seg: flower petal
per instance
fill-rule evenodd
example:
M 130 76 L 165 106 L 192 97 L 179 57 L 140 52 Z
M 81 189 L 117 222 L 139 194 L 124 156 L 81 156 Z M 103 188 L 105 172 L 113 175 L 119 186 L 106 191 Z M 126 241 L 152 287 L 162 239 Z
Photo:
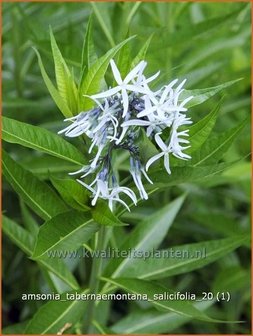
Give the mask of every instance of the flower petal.
M 133 68 L 125 78 L 124 81 L 125 84 L 129 83 L 129 82 L 137 76 L 138 72 L 142 73 L 147 64 L 145 61 L 141 61 L 138 65 Z
M 172 174 L 171 173 L 169 162 L 169 154 L 167 153 L 165 153 L 164 158 L 164 164 L 165 168 L 168 173 L 168 174 Z
M 167 151 L 167 147 L 161 138 L 158 132 L 155 136 L 155 140 L 158 145 L 163 151 Z
M 149 159 L 147 163 L 146 164 L 146 170 L 147 172 L 150 166 L 151 165 L 157 160 L 163 156 L 164 154 L 165 153 L 161 153 L 157 154 Z
M 95 99 L 106 98 L 115 94 L 121 90 L 122 89 L 118 86 L 117 86 L 113 88 L 103 92 L 90 96 L 90 98 Z
M 150 122 L 148 121 L 136 119 L 133 119 L 122 123 L 121 127 L 137 126 L 146 126 L 150 125 Z
M 119 84 L 117 85 L 121 85 L 123 82 L 119 71 L 113 59 L 112 61 L 111 59 L 110 63 L 114 77 L 116 81 Z
M 125 117 L 128 111 L 129 103 L 129 98 L 126 90 L 124 89 L 122 89 L 121 95 L 122 93 L 123 109 L 123 115 L 121 116 Z

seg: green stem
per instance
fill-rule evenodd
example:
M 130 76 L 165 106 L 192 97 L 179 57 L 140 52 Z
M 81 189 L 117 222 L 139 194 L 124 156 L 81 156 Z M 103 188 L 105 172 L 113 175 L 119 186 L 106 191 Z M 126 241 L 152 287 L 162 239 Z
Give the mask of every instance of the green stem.
M 102 266 L 102 262 L 103 260 L 99 253 L 98 257 L 95 257 L 92 263 L 92 267 L 90 279 L 89 284 L 89 292 L 93 294 L 97 294 L 98 293 L 99 283 L 99 278 L 101 274 Z M 87 314 L 85 319 L 84 330 L 84 334 L 89 334 L 91 331 L 93 317 L 95 309 L 96 300 L 89 300 L 87 306 Z M 98 233 L 97 247 L 96 249 L 100 252 L 104 247 L 105 241 L 106 227 L 104 226 L 103 225 Z

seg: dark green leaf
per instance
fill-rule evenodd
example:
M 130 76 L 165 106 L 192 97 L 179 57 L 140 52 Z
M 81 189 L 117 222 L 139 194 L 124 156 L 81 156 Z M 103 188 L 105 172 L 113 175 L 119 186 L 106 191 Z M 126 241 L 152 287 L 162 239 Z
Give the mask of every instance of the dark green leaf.
M 113 279 L 103 278 L 101 279 L 123 289 L 125 291 L 130 293 L 135 294 L 147 295 L 148 299 L 152 305 L 159 310 L 166 311 L 171 311 L 178 314 L 188 317 L 211 322 L 218 322 L 218 321 L 207 316 L 204 312 L 197 309 L 193 304 L 186 300 L 182 301 L 172 300 L 159 300 L 157 295 L 163 295 L 166 293 L 171 294 L 175 293 L 173 290 L 165 288 L 155 283 L 150 282 L 142 280 L 134 279 L 123 279 L 125 278 Z
M 127 265 L 121 275 L 123 277 L 146 279 L 158 279 L 189 272 L 193 270 L 198 269 L 221 258 L 246 242 L 248 238 L 246 235 L 240 235 L 238 236 L 234 236 L 230 238 L 218 240 L 214 240 L 205 242 L 190 244 L 178 246 L 174 246 L 167 250 L 155 251 L 155 255 L 144 259 L 133 259 L 133 263 Z
M 3 215 L 3 232 L 23 251 L 30 257 L 34 248 L 35 244 L 35 238 L 27 231 L 15 222 Z M 48 271 L 54 274 L 72 289 L 78 289 L 78 284 L 76 280 L 67 267 L 61 260 L 54 258 L 50 259 L 46 257 L 39 260 L 38 264 L 44 267 Z
M 66 295 L 62 294 L 61 297 L 62 301 L 51 301 L 43 305 L 39 309 L 32 318 L 25 330 L 25 334 L 56 334 L 68 323 L 72 326 L 82 317 L 85 311 L 86 307 L 86 302 L 82 300 L 67 300 L 68 292 Z M 83 294 L 87 292 L 87 290 L 82 292 Z
M 135 251 L 149 251 L 153 249 L 153 248 L 157 248 L 164 238 L 173 222 L 184 201 L 185 196 L 181 196 L 161 209 L 157 211 L 152 215 L 144 219 L 131 233 L 125 240 L 120 247 L 121 250 L 135 249 Z M 119 276 L 123 271 L 125 267 L 133 262 L 133 259 L 129 257 L 127 258 L 118 258 L 110 261 L 105 271 L 105 275 L 110 275 L 113 277 Z
M 12 143 L 16 143 L 26 147 L 34 149 L 57 157 L 71 162 L 80 165 L 84 165 L 84 156 L 72 145 L 66 141 L 61 137 L 45 129 L 40 127 L 31 125 L 9 118 L 3 117 L 3 130 L 2 134 L 5 141 Z
M 44 219 L 49 219 L 59 213 L 63 212 L 67 210 L 67 208 L 62 201 L 58 197 L 55 193 L 46 183 L 42 182 L 38 179 L 31 173 L 23 168 L 10 157 L 7 153 L 3 151 L 2 160 L 3 158 L 3 173 L 6 178 L 13 188 L 32 209 L 40 216 Z
M 111 226 L 123 226 L 127 224 L 122 223 L 111 211 L 108 206 L 104 201 L 101 200 L 97 202 L 95 207 L 92 207 L 91 210 L 92 216 L 95 222 L 99 223 L 100 225 Z
M 89 204 L 88 206 L 89 198 L 88 191 L 82 186 L 77 182 L 75 180 L 67 179 L 60 179 L 52 177 L 51 178 L 52 183 L 66 203 L 75 209 L 83 211 L 86 211 L 90 209 Z
M 35 259 L 39 258 L 47 253 L 49 256 L 49 251 L 71 251 L 76 250 L 90 239 L 93 234 L 99 229 L 99 225 L 95 223 L 91 218 L 89 213 L 73 211 L 69 211 L 58 215 L 54 217 L 41 226 L 39 232 L 34 252 L 32 257 Z

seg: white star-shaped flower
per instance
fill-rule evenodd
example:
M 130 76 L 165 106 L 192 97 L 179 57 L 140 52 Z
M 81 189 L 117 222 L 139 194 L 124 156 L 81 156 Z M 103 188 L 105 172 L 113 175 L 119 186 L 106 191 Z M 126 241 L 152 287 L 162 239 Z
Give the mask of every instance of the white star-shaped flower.
M 171 172 L 169 162 L 169 153 L 171 153 L 171 150 L 170 145 L 168 146 L 164 143 L 159 134 L 157 133 L 155 136 L 155 141 L 162 151 L 162 152 L 150 158 L 146 164 L 146 169 L 147 171 L 152 164 L 163 156 L 164 156 L 164 164 L 165 168 L 169 175 Z
M 94 99 L 106 98 L 111 96 L 117 93 L 120 93 L 122 97 L 123 107 L 123 117 L 127 114 L 129 103 L 128 91 L 132 92 L 136 92 L 144 94 L 150 93 L 145 89 L 144 89 L 141 82 L 134 84 L 130 83 L 137 77 L 135 76 L 139 76 L 139 73 L 143 71 L 147 63 L 143 61 L 140 62 L 137 66 L 133 68 L 125 78 L 124 80 L 123 80 L 117 67 L 113 59 L 112 61 L 111 59 L 110 63 L 115 80 L 118 85 L 115 87 L 101 93 L 90 96 Z

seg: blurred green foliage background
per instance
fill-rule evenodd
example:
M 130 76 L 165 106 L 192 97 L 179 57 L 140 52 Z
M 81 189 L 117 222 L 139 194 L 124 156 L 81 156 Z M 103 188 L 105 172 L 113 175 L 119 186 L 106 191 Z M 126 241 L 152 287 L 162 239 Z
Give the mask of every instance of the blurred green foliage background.
M 49 95 L 41 76 L 33 46 L 39 50 L 49 75 L 53 79 L 53 64 L 49 38 L 49 25 L 51 25 L 58 44 L 68 64 L 72 66 L 77 77 L 80 71 L 81 47 L 88 19 L 92 11 L 94 18 L 94 43 L 98 55 L 104 54 L 109 48 L 123 40 L 128 35 L 136 35 L 131 44 L 135 55 L 151 34 L 151 43 L 147 53 L 147 75 L 161 69 L 161 80 L 159 84 L 163 84 L 175 78 L 187 78 L 186 89 L 211 87 L 238 78 L 242 80 L 220 94 L 188 111 L 194 121 L 204 117 L 216 105 L 223 94 L 225 95 L 215 129 L 217 133 L 232 127 L 249 115 L 251 102 L 250 89 L 251 84 L 250 73 L 251 62 L 250 41 L 251 26 L 250 21 L 250 4 L 237 2 L 215 3 L 190 2 L 172 3 L 120 3 L 3 3 L 2 52 L 3 114 L 14 119 L 41 126 L 56 132 L 63 126 L 62 117 Z M 224 157 L 224 161 L 242 160 L 220 176 L 204 183 L 183 186 L 190 194 L 184 207 L 170 231 L 165 243 L 166 246 L 226 237 L 249 229 L 250 181 L 250 126 L 249 124 Z M 215 263 L 194 272 L 171 278 L 166 283 L 183 291 L 210 290 L 220 288 L 233 292 L 230 302 L 216 305 L 210 308 L 221 319 L 247 321 L 240 324 L 215 324 L 193 321 L 167 331 L 171 331 L 184 334 L 207 333 L 249 333 L 250 307 L 250 258 L 248 250 L 240 249 Z M 35 264 L 24 256 L 8 239 L 4 237 L 3 260 L 3 313 L 5 326 L 24 321 L 42 304 L 38 302 L 21 303 L 20 293 L 30 291 L 43 291 L 47 286 Z M 73 169 L 67 162 L 65 166 L 57 159 L 45 156 L 23 147 L 3 144 L 13 157 L 42 179 L 47 178 L 48 170 L 53 174 L 62 176 Z M 167 202 L 178 194 L 178 187 L 158 193 L 158 195 L 126 217 L 134 222 Z M 23 205 L 4 180 L 3 187 L 3 210 L 20 224 L 24 215 Z M 108 324 L 114 324 L 128 312 L 134 312 L 136 303 L 129 303 L 128 307 L 113 307 L 113 315 Z M 81 279 L 83 275 L 81 266 L 75 271 Z M 33 219 L 39 221 L 33 213 Z

